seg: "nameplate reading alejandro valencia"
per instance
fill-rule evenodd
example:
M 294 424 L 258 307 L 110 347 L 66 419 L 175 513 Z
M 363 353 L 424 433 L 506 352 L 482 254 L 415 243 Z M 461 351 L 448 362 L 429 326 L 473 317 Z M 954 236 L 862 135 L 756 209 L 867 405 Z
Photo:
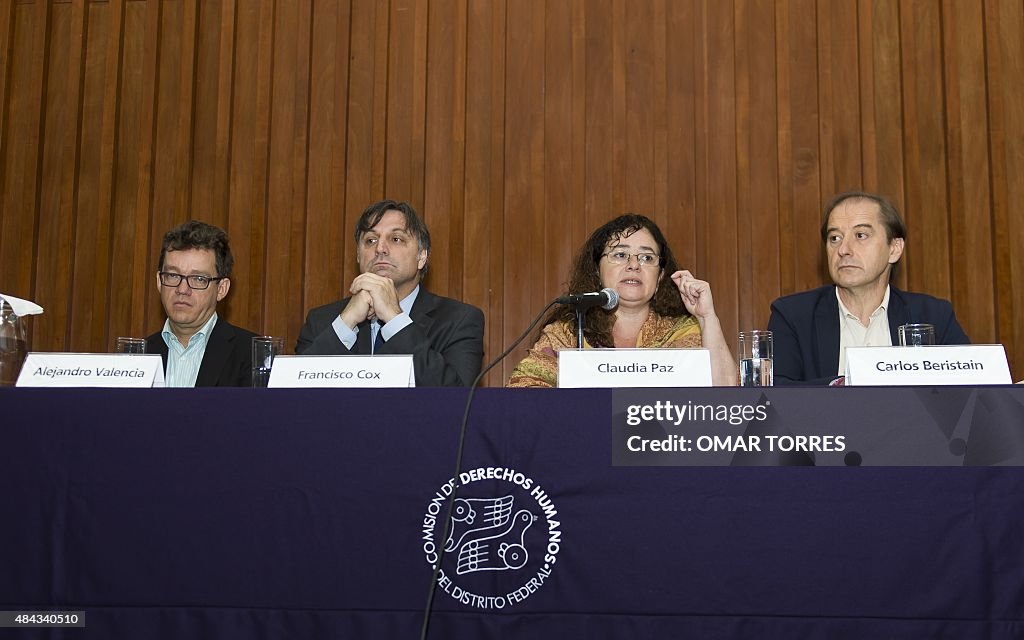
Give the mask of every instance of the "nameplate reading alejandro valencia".
M 164 387 L 164 375 L 162 359 L 158 354 L 104 354 L 82 353 L 28 353 L 16 384 L 19 387 L 91 387 L 136 388 Z

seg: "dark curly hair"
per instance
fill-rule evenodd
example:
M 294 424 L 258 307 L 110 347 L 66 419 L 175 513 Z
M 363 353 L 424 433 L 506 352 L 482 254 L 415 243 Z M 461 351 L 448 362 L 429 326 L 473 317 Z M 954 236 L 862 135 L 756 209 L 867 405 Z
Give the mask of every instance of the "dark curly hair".
M 604 287 L 600 280 L 599 263 L 608 246 L 643 229 L 648 230 L 657 242 L 663 273 L 671 274 L 679 269 L 675 258 L 662 232 L 652 220 L 642 215 L 627 213 L 611 220 L 594 231 L 575 257 L 568 281 L 568 293 L 575 294 L 597 291 Z M 584 337 L 592 347 L 614 347 L 612 332 L 616 317 L 614 311 L 592 306 L 585 314 Z M 688 314 L 675 285 L 668 277 L 661 277 L 651 303 L 652 309 L 661 316 L 680 317 Z M 576 327 L 575 309 L 567 304 L 552 310 L 544 325 L 559 321 L 566 321 L 575 333 Z

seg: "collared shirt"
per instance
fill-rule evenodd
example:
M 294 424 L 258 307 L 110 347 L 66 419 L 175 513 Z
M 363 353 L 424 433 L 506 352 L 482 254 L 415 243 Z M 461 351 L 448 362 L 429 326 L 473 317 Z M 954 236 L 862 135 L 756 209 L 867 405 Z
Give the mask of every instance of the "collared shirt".
M 216 311 L 210 319 L 189 339 L 187 347 L 182 345 L 175 334 L 171 331 L 169 320 L 165 320 L 162 337 L 168 349 L 165 387 L 194 387 L 205 352 L 208 337 L 218 319 Z
M 414 322 L 409 315 L 417 297 L 420 288 L 418 284 L 413 291 L 399 302 L 401 312 L 381 327 L 377 322 L 370 322 L 370 334 L 371 354 L 377 335 L 377 331 L 381 332 L 385 343 L 407 326 Z M 350 329 L 341 319 L 340 314 L 333 321 L 332 326 L 338 337 L 347 349 L 352 349 L 356 343 L 358 332 L 358 326 L 354 329 Z
M 871 315 L 867 326 L 863 325 L 858 317 L 847 309 L 839 296 L 838 287 L 835 291 L 839 307 L 840 350 L 839 366 L 837 375 L 842 376 L 846 374 L 846 347 L 875 346 L 892 346 L 892 342 L 887 313 L 887 309 L 890 298 L 890 289 L 887 285 L 881 304 Z

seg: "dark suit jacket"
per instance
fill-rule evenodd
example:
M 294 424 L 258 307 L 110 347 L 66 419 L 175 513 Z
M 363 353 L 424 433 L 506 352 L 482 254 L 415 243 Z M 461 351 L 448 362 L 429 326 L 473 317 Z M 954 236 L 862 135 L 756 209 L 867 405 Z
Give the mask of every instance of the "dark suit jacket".
M 226 386 L 233 387 L 251 387 L 252 348 L 251 338 L 257 335 L 250 331 L 233 326 L 219 316 L 208 339 L 205 351 L 196 380 L 196 387 Z M 160 331 L 147 337 L 146 347 L 147 353 L 160 353 L 166 373 L 168 350 Z
M 421 286 L 410 314 L 413 323 L 399 331 L 376 352 L 383 354 L 412 354 L 416 386 L 469 386 L 480 372 L 483 349 L 484 316 L 481 309 L 449 298 L 434 295 Z M 300 332 L 295 350 L 297 354 L 318 355 L 367 355 L 371 353 L 369 322 L 363 322 L 358 327 L 357 340 L 352 350 L 346 348 L 333 329 L 332 323 L 348 302 L 348 298 L 310 310 Z
M 828 286 L 779 298 L 772 303 L 768 329 L 773 332 L 774 348 L 774 379 L 776 384 L 826 384 L 837 377 L 839 362 L 839 308 L 834 285 Z M 892 344 L 898 344 L 898 326 L 909 323 L 927 323 L 935 326 L 936 344 L 970 344 L 969 340 L 957 321 L 950 302 L 923 294 L 904 292 L 890 286 L 890 298 L 887 312 Z

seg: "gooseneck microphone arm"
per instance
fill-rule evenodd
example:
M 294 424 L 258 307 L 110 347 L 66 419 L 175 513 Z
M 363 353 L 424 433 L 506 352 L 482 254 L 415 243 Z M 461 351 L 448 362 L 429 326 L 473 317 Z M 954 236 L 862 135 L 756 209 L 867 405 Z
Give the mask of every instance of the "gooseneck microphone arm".
M 459 477 L 461 473 L 465 437 L 467 430 L 468 419 L 475 392 L 484 376 L 501 361 L 531 333 L 547 311 L 560 302 L 556 299 L 547 304 L 532 321 L 527 329 L 506 349 L 480 372 L 471 385 L 459 431 L 455 467 L 452 490 L 448 500 L 447 508 L 441 540 L 441 544 L 437 545 L 438 551 L 436 563 L 432 575 L 420 635 L 421 640 L 427 640 L 433 603 L 442 564 L 445 554 L 445 547 L 450 530 L 453 510 L 457 492 L 460 487 Z

